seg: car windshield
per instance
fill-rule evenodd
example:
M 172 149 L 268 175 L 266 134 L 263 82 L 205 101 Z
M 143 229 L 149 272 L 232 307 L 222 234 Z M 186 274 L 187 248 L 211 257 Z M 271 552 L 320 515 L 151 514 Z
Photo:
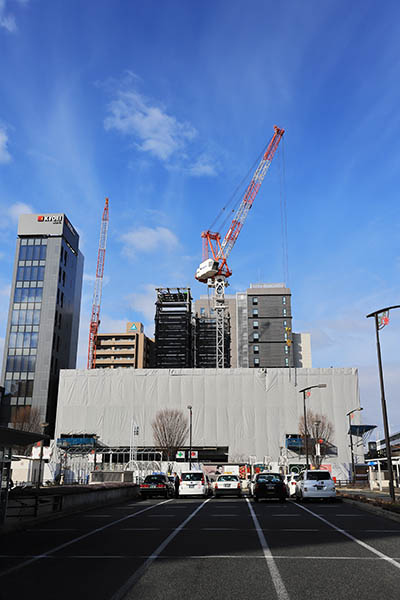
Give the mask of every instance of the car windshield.
M 218 477 L 218 481 L 224 481 L 228 482 L 232 481 L 236 482 L 239 481 L 238 476 L 232 475 L 222 475 Z
M 162 475 L 149 475 L 145 477 L 144 483 L 165 483 L 165 477 Z
M 203 477 L 203 474 L 200 472 L 193 472 L 191 473 L 182 473 L 182 481 L 201 481 Z
M 280 483 L 282 480 L 280 475 L 278 474 L 262 474 L 257 476 L 257 482 L 260 483 Z
M 330 480 L 331 478 L 330 474 L 328 471 L 316 472 L 312 472 L 312 471 L 307 473 L 307 479 L 316 481 L 323 480 Z

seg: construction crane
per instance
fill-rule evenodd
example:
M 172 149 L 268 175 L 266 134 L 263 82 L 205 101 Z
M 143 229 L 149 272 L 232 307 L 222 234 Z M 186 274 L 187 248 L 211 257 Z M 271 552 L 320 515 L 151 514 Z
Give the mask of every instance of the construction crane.
M 94 289 L 92 310 L 90 323 L 89 334 L 88 355 L 87 368 L 90 369 L 95 368 L 96 352 L 96 339 L 100 322 L 100 310 L 103 278 L 105 259 L 107 236 L 109 220 L 109 201 L 106 197 L 101 224 L 100 235 L 97 264 L 95 285 Z
M 228 266 L 227 261 L 251 208 L 284 133 L 284 130 L 274 126 L 274 133 L 244 195 L 242 200 L 222 241 L 220 233 L 208 230 L 202 232 L 201 236 L 203 240 L 203 254 L 202 261 L 196 272 L 195 277 L 198 281 L 205 283 L 215 290 L 214 305 L 216 316 L 216 368 L 224 368 L 224 330 L 226 305 L 225 304 L 225 288 L 228 284 L 226 280 L 231 276 L 232 272 Z

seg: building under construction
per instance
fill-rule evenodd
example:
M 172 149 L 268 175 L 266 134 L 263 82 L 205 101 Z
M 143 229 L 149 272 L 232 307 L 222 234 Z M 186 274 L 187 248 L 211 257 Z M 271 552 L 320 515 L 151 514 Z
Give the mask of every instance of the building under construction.
M 156 288 L 157 297 L 156 304 L 155 327 L 156 367 L 161 369 L 178 368 L 194 368 L 194 355 L 192 303 L 190 288 Z
M 196 317 L 195 353 L 195 364 L 196 368 L 216 368 L 216 318 Z M 225 320 L 224 333 L 224 368 L 231 368 L 231 351 L 230 328 L 230 320 L 229 313 Z

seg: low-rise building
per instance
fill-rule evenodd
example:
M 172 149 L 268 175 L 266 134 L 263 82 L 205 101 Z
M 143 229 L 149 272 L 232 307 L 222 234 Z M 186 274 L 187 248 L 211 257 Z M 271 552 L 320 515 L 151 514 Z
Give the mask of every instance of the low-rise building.
M 128 322 L 126 328 L 126 332 L 120 333 L 98 333 L 96 340 L 95 351 L 95 369 L 106 368 L 129 367 L 139 369 L 153 367 L 154 340 L 145 336 L 144 331 L 143 324 L 139 322 Z

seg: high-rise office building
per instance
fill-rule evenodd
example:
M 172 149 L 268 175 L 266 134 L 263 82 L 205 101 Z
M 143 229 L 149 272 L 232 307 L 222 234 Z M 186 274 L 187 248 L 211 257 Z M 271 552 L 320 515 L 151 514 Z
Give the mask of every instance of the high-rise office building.
M 76 361 L 83 269 L 83 256 L 79 250 L 79 236 L 64 214 L 50 214 L 40 215 L 28 214 L 20 216 L 12 283 L 2 371 L 2 384 L 4 388 L 4 396 L 2 400 L 2 422 L 12 422 L 17 419 L 19 410 L 24 406 L 39 409 L 41 422 L 48 422 L 47 434 L 52 434 L 55 422 L 59 374 L 60 369 L 76 368 Z
M 157 297 L 156 302 L 155 327 L 155 360 L 156 368 L 194 368 L 194 338 L 193 334 L 194 324 L 192 313 L 192 300 L 190 288 L 156 288 Z
M 149 368 L 154 366 L 154 341 L 145 335 L 143 324 L 139 322 L 128 322 L 126 328 L 126 332 L 120 333 L 98 333 L 96 337 L 96 341 L 95 368 L 111 368 L 128 367 L 140 369 L 145 368 Z

